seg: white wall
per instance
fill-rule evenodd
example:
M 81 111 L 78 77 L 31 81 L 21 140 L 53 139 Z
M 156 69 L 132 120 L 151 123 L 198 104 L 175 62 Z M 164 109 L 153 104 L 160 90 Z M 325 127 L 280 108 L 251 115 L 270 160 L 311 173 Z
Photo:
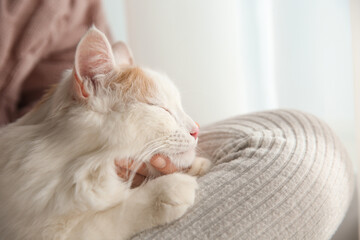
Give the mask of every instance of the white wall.
M 356 153 L 354 129 L 355 125 L 354 118 L 353 71 L 350 16 L 349 2 L 345 0 L 317 0 L 287 1 L 275 0 L 273 4 L 274 13 L 275 59 L 275 69 L 279 107 L 295 108 L 310 112 L 325 120 L 337 133 L 346 145 L 352 157 L 355 158 Z
M 104 8 L 106 15 L 108 21 L 111 29 L 112 36 L 115 41 L 122 41 L 127 42 L 128 38 L 127 37 L 127 24 L 125 7 L 124 2 L 123 0 L 104 0 L 103 3 Z

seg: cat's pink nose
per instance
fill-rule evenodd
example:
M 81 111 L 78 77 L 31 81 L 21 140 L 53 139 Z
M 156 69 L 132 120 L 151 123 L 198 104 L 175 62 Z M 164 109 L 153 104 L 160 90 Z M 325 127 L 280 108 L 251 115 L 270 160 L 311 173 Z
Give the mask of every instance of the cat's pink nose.
M 195 127 L 192 131 L 191 129 L 190 135 L 194 137 L 196 139 L 197 139 L 199 132 L 199 127 Z

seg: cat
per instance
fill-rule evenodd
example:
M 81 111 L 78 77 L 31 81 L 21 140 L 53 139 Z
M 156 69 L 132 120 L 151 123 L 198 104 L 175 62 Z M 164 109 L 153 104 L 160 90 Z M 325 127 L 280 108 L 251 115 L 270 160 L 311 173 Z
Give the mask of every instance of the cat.
M 182 109 L 179 92 L 172 82 L 164 75 L 151 70 L 134 65 L 130 50 L 122 42 L 111 46 L 105 35 L 93 25 L 79 42 L 75 55 L 74 68 L 65 72 L 59 84 L 48 92 L 34 109 L 18 120 L 0 130 L 0 239 L 23 240 L 55 239 L 60 240 L 94 240 L 127 239 L 139 232 L 178 219 L 193 205 L 197 186 L 196 177 L 179 172 L 155 178 L 136 188 L 131 189 L 129 183 L 117 176 L 114 163 L 115 159 L 132 159 L 140 163 L 147 163 L 154 154 L 160 153 L 169 157 L 178 168 L 190 168 L 189 172 L 193 175 L 203 174 L 210 168 L 211 162 L 205 158 L 196 157 L 195 150 L 197 143 L 197 125 Z M 149 164 L 149 171 L 155 172 Z

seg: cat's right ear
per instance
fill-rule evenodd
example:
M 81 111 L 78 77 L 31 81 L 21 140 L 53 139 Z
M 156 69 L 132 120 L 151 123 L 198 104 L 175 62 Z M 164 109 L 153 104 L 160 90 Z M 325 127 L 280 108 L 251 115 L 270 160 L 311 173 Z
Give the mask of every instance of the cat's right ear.
M 112 49 L 114 54 L 115 61 L 117 65 L 133 65 L 134 61 L 133 60 L 133 56 L 131 51 L 129 47 L 123 42 L 119 41 L 120 42 L 117 42 L 112 45 Z
M 77 47 L 75 55 L 75 60 L 74 75 L 76 91 L 78 96 L 82 98 L 86 98 L 95 93 L 93 92 L 97 89 L 97 85 L 102 84 L 102 81 L 105 75 L 109 73 L 113 70 L 115 65 L 115 61 L 112 50 L 111 46 L 105 35 L 94 26 L 92 26 L 80 41 Z

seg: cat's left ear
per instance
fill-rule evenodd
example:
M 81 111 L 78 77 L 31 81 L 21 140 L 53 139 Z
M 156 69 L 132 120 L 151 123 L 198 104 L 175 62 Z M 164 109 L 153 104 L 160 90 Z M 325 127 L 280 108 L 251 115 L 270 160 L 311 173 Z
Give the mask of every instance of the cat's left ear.
M 92 26 L 80 41 L 77 47 L 75 57 L 74 77 L 78 95 L 81 97 L 86 98 L 92 94 L 98 84 L 102 84 L 101 82 L 106 74 L 110 73 L 114 68 L 115 64 L 115 60 L 113 54 L 111 46 L 105 35 L 94 26 Z

